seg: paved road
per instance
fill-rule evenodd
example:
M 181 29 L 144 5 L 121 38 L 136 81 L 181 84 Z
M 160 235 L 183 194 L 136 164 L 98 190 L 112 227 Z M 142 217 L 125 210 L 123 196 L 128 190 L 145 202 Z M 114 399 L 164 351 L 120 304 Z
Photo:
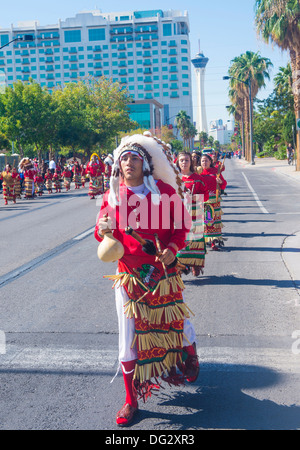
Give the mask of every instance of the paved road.
M 185 277 L 185 298 L 195 315 L 193 319 L 197 334 L 201 373 L 196 383 L 179 389 L 166 388 L 140 408 L 139 418 L 130 430 L 252 429 L 295 429 L 300 427 L 300 307 L 299 280 L 297 271 L 293 266 L 299 254 L 300 208 L 299 202 L 300 184 L 267 168 L 248 168 L 235 161 L 227 161 L 225 174 L 229 185 L 223 203 L 226 246 L 221 253 L 207 252 L 205 276 L 198 279 Z M 122 378 L 120 374 L 110 383 L 117 370 L 117 324 L 110 281 L 103 280 L 102 275 L 114 273 L 115 265 L 100 263 L 96 256 L 97 243 L 91 234 L 98 208 L 94 202 L 89 200 L 86 189 L 19 203 L 14 207 L 0 208 L 1 250 L 0 285 L 0 363 L 0 429 L 88 429 L 115 430 L 114 418 L 123 401 Z

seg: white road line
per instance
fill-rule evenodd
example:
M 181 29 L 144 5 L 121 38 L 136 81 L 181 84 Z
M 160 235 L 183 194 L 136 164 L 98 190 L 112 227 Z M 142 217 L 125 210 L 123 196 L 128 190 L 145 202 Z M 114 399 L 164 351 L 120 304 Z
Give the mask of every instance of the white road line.
M 200 366 L 201 369 L 201 364 L 216 365 L 220 370 L 237 372 L 242 371 L 249 372 L 254 371 L 258 371 L 262 369 L 269 369 L 284 373 L 300 373 L 300 355 L 293 354 L 292 343 L 290 348 L 244 348 L 223 347 L 199 348 L 198 351 Z
M 59 370 L 66 371 L 86 370 L 98 371 L 111 370 L 113 373 L 118 365 L 118 349 L 109 349 L 105 350 L 97 349 L 87 349 L 71 347 L 51 347 L 47 348 L 27 347 L 23 347 L 11 344 L 7 344 L 6 354 L 0 356 L 0 373 L 4 370 L 50 370 L 55 371 Z M 201 370 L 207 371 L 211 370 L 219 372 L 259 372 L 262 370 L 272 370 L 281 373 L 287 373 L 300 374 L 300 356 L 293 353 L 291 344 L 291 348 L 276 348 L 204 347 L 198 349 L 198 353 Z
M 259 199 L 259 198 L 255 191 L 251 185 L 245 174 L 242 171 L 242 173 L 249 188 L 253 195 L 255 200 L 261 211 L 265 214 L 269 214 L 269 213 L 265 207 L 263 205 Z
M 38 370 L 77 370 L 81 369 L 88 370 L 95 370 L 112 369 L 117 365 L 118 351 L 95 349 L 69 348 L 53 347 L 47 348 L 23 347 L 7 344 L 6 355 L 0 355 L 0 372 L 5 368 L 9 369 Z
M 77 241 L 82 239 L 91 234 L 94 232 L 94 227 L 92 228 L 89 230 L 88 230 L 85 232 L 79 235 L 72 239 L 76 241 Z

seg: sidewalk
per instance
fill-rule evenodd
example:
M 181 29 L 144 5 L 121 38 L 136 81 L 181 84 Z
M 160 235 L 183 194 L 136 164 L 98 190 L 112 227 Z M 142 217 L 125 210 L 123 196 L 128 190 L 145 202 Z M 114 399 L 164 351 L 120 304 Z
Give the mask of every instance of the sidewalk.
M 255 157 L 255 165 L 251 165 L 251 164 L 244 160 L 235 159 L 233 160 L 237 162 L 242 165 L 242 167 L 247 169 L 252 170 L 256 167 L 272 170 L 295 180 L 296 181 L 300 182 L 300 171 L 297 172 L 295 165 L 288 165 L 287 160 L 278 160 L 272 157 L 263 158 L 259 158 Z

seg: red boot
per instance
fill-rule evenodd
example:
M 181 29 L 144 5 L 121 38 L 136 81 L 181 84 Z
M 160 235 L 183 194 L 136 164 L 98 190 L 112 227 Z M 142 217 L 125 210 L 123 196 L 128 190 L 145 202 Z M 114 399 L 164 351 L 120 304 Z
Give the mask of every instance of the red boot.
M 119 412 L 117 413 L 116 420 L 117 425 L 122 426 L 128 426 L 133 421 L 134 416 L 138 409 L 138 404 L 136 395 L 133 389 L 133 379 L 136 362 L 136 360 L 126 362 L 121 363 L 126 394 L 125 403 Z
M 196 343 L 193 343 L 195 344 L 183 348 L 184 353 L 187 353 L 187 357 L 184 364 L 184 374 L 188 382 L 192 383 L 196 381 L 198 377 L 200 368 L 197 354 Z

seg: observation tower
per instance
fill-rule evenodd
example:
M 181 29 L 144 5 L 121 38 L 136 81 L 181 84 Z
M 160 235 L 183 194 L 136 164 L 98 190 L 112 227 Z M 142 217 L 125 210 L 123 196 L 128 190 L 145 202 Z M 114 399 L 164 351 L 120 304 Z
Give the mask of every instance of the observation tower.
M 206 67 L 209 60 L 203 53 L 200 49 L 200 42 L 199 45 L 199 53 L 191 60 L 195 70 L 196 79 L 197 87 L 197 112 L 196 127 L 199 133 L 203 131 L 207 133 L 208 129 L 206 112 L 205 97 L 205 87 L 204 89 Z

